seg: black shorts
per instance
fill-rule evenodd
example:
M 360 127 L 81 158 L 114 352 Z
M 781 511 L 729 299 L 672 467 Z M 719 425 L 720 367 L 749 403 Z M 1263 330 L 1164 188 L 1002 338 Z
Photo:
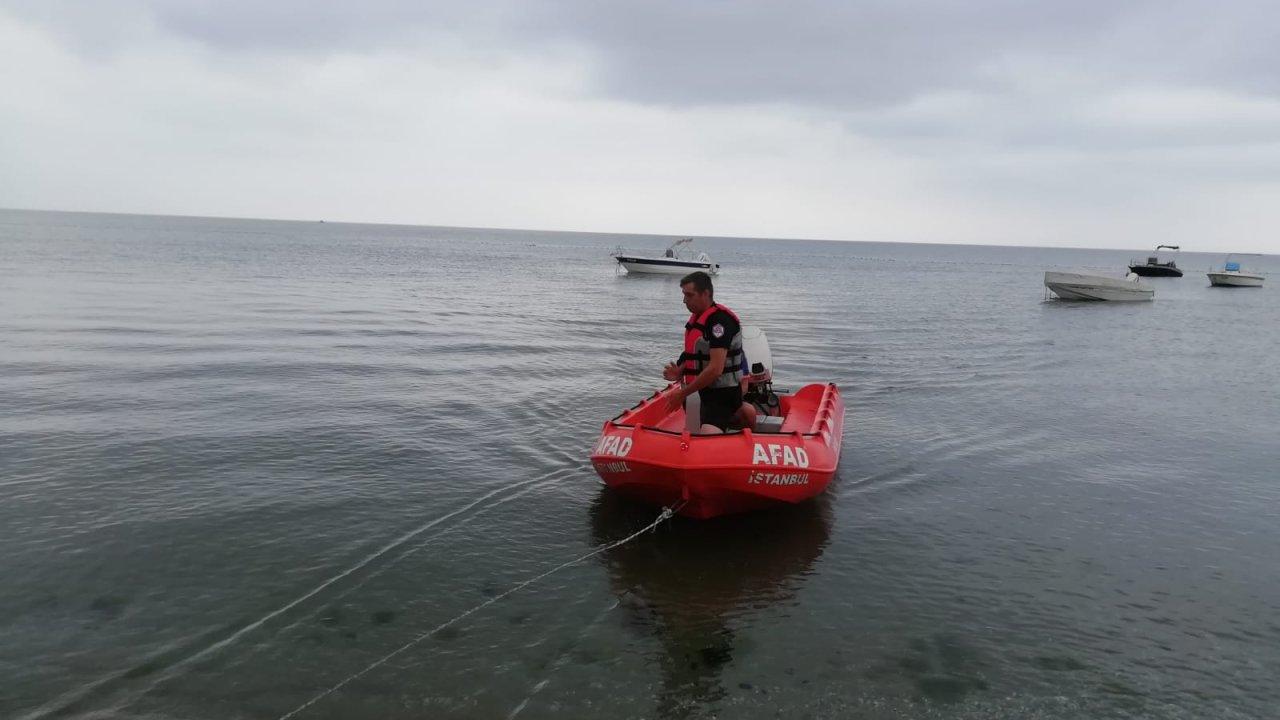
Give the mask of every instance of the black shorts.
M 706 389 L 699 391 L 701 407 L 701 423 L 713 425 L 724 431 L 728 429 L 729 424 L 742 405 L 742 397 L 740 385 L 734 387 Z

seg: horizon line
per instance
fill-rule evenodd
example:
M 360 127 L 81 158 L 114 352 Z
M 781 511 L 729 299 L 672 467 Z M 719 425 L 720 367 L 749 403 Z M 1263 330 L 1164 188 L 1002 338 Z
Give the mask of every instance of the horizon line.
M 702 235 L 607 231 L 437 224 L 419 224 L 383 221 L 366 221 L 332 220 L 326 218 L 308 219 L 272 217 L 249 217 L 234 215 L 200 215 L 114 211 L 0 207 L 0 211 L 47 213 L 110 215 L 133 217 L 159 217 L 191 219 L 246 221 L 259 221 L 306 224 L 365 225 L 412 228 L 436 228 L 466 230 L 492 230 L 506 232 L 526 232 L 556 234 L 609 235 L 662 238 L 676 238 L 687 237 L 717 240 L 774 240 L 788 242 L 821 242 L 840 243 L 928 245 L 952 247 L 1022 248 L 1130 252 L 1155 252 L 1140 248 L 1098 247 L 1083 247 L 1052 245 L 1028 245 L 898 240 L 893 241 L 822 238 L 721 235 Z M 1222 254 L 1223 251 L 1184 251 L 1189 254 Z M 1272 253 L 1252 253 L 1265 256 Z M 1229 254 L 1246 254 L 1242 252 L 1233 252 Z

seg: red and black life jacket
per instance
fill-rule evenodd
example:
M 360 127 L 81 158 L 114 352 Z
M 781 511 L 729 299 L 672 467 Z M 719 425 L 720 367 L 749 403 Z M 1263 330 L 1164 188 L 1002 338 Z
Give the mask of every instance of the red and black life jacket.
M 709 308 L 700 314 L 691 316 L 685 327 L 684 348 L 678 362 L 682 372 L 681 382 L 690 384 L 706 366 L 710 359 L 710 343 L 706 324 L 714 312 L 722 311 L 732 317 L 738 326 L 733 337 L 726 356 L 724 368 L 720 376 L 708 388 L 733 387 L 739 385 L 742 377 L 742 348 L 741 325 L 737 315 L 726 307 L 713 303 Z

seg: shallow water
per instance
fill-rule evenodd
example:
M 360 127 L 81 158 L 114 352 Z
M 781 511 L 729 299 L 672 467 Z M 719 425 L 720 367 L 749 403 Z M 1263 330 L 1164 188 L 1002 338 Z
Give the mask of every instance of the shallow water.
M 769 333 L 780 385 L 827 379 L 840 384 L 848 410 L 840 472 L 828 495 L 802 506 L 706 522 L 678 519 L 503 597 L 518 584 L 645 527 L 657 510 L 620 501 L 602 490 L 586 458 L 602 421 L 658 387 L 661 364 L 677 352 L 684 313 L 675 279 L 616 275 L 607 253 L 618 245 L 657 250 L 663 239 L 630 236 L 0 211 L 0 707 L 0 717 L 278 718 L 312 700 L 295 718 L 782 717 L 941 718 L 1268 717 L 1280 701 L 1280 579 L 1276 575 L 1280 402 L 1280 297 L 1275 289 L 1211 289 L 1202 271 L 1222 257 L 1182 253 L 1183 279 L 1154 279 L 1155 303 L 1081 304 L 1044 301 L 1044 269 L 1120 270 L 1133 252 L 719 239 L 703 243 L 723 265 L 717 297 Z M 1256 259 L 1278 282 L 1276 257 Z

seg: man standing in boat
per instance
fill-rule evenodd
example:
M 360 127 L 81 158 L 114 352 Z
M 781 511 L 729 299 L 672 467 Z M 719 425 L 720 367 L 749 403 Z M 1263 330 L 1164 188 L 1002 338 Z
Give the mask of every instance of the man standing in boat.
M 743 356 L 741 326 L 736 313 L 714 302 L 714 290 L 711 278 L 706 272 L 696 271 L 680 279 L 684 304 L 692 314 L 685 326 L 684 347 L 678 362 L 665 365 L 662 376 L 669 381 L 681 380 L 681 387 L 667 397 L 668 408 L 673 411 L 682 406 L 691 393 L 698 392 L 701 406 L 700 433 L 721 433 L 727 430 L 731 421 L 736 418 L 748 426 L 754 422 L 754 409 L 745 417 L 741 414 L 749 410 L 742 402 Z

